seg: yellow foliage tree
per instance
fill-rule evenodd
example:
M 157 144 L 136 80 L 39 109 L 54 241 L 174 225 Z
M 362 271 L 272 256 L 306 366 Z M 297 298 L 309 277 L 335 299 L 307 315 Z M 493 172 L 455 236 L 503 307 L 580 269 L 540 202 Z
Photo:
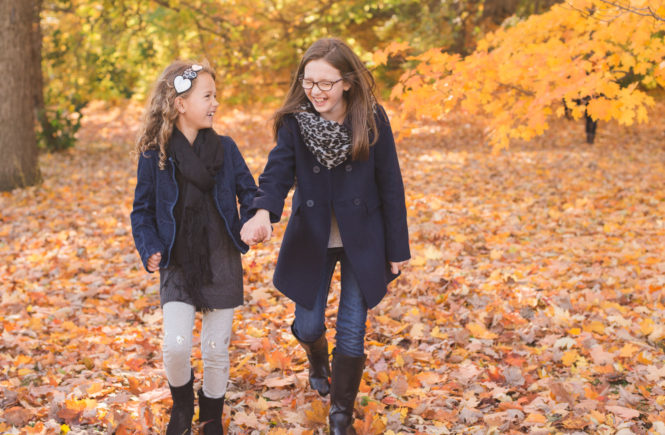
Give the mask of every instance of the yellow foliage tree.
M 465 58 L 436 49 L 409 58 L 416 65 L 404 73 L 392 92 L 392 97 L 402 102 L 401 116 L 396 120 L 398 128 L 411 118 L 444 119 L 449 111 L 460 108 L 474 114 L 487 116 L 490 129 L 489 139 L 495 150 L 507 147 L 512 138 L 528 140 L 547 131 L 549 116 L 563 116 L 567 108 L 575 119 L 587 115 L 594 120 L 615 120 L 624 125 L 648 121 L 647 108 L 655 102 L 648 92 L 665 84 L 665 0 L 647 1 L 570 0 L 541 15 L 534 15 L 512 27 L 502 28 L 480 40 L 475 52 Z M 377 65 L 396 54 L 403 55 L 408 48 L 401 44 L 392 44 L 373 56 Z

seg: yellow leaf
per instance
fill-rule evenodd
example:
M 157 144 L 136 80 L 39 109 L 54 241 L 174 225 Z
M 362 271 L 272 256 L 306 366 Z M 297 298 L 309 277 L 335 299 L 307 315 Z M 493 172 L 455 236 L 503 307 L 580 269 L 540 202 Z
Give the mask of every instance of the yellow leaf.
M 388 58 L 388 54 L 384 51 L 383 50 L 379 50 L 379 51 L 373 53 L 372 58 L 373 62 L 378 66 L 378 65 L 382 65 L 386 63 Z
M 620 351 L 620 355 L 621 357 L 632 358 L 635 354 L 640 348 L 637 346 L 631 343 L 626 343 Z
M 649 318 L 645 318 L 640 324 L 640 331 L 641 331 L 643 335 L 649 335 L 654 329 L 654 324 L 653 320 Z
M 498 335 L 492 332 L 487 330 L 484 325 L 477 323 L 470 323 L 465 326 L 471 333 L 475 337 L 483 339 L 494 339 L 498 337 Z
M 439 327 L 437 325 L 431 332 L 431 336 L 435 338 L 443 339 L 447 339 L 448 338 L 448 334 L 444 333 L 441 332 Z
M 594 419 L 597 424 L 603 423 L 605 420 L 605 415 L 597 411 L 593 410 L 592 410 L 589 412 L 589 416 L 593 419 Z
M 320 400 L 316 400 L 312 402 L 311 410 L 305 410 L 305 414 L 308 421 L 319 424 L 323 424 L 327 422 L 328 411 L 328 407 L 323 404 Z
M 599 334 L 604 334 L 605 330 L 605 328 L 604 324 L 599 321 L 593 321 L 587 325 L 583 325 L 583 328 L 585 332 L 595 332 Z
M 649 365 L 653 363 L 653 360 L 648 357 L 644 352 L 640 352 L 640 353 L 637 357 L 637 361 L 642 364 L 647 365 Z
M 617 228 L 618 228 L 616 224 L 608 222 L 603 225 L 603 231 L 607 234 L 614 232 Z
M 20 355 L 18 356 L 17 356 L 14 362 L 14 365 L 17 366 L 23 364 L 27 364 L 32 362 L 33 360 L 33 358 L 27 355 Z
M 569 367 L 575 363 L 579 357 L 579 355 L 577 351 L 573 349 L 571 349 L 563 354 L 562 358 L 562 362 L 564 365 Z
M 579 335 L 581 332 L 580 328 L 572 328 L 569 330 L 569 334 L 572 335 Z
M 377 379 L 382 383 L 388 383 L 390 379 L 387 373 L 385 372 L 379 372 L 377 375 Z

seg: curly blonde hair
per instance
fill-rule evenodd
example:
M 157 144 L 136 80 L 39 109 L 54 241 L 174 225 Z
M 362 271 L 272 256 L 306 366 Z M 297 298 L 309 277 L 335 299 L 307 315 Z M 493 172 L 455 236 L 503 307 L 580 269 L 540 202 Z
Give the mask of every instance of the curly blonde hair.
M 198 62 L 183 61 L 179 60 L 170 64 L 159 77 L 154 85 L 143 116 L 143 120 L 135 146 L 135 151 L 139 156 L 149 150 L 159 150 L 159 169 L 164 169 L 167 156 L 167 145 L 171 137 L 174 126 L 179 113 L 175 104 L 176 97 L 187 98 L 196 84 L 196 79 L 194 79 L 191 88 L 184 92 L 179 94 L 175 91 L 174 82 L 176 77 L 183 74 L 185 70 Z M 209 73 L 215 81 L 215 73 L 207 61 L 197 63 L 204 67 L 196 74 Z

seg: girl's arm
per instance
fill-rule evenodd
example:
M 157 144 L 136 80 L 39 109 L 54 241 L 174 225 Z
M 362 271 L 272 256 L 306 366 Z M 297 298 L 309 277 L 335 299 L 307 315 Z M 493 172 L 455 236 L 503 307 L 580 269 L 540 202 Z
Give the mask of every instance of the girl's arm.
M 256 194 L 257 187 L 254 179 L 243 157 L 234 141 L 230 138 L 231 144 L 231 151 L 235 177 L 236 196 L 237 196 L 240 207 L 240 215 L 241 223 L 246 222 L 249 218 L 249 210 L 252 205 L 252 202 Z
M 259 178 L 259 186 L 253 202 L 250 211 L 265 209 L 270 213 L 270 221 L 274 223 L 278 222 L 281 217 L 286 196 L 294 183 L 295 175 L 295 157 L 294 146 L 295 138 L 292 128 L 289 128 L 287 119 L 278 131 L 276 146 L 271 150 L 265 167 L 263 172 Z
M 384 219 L 387 260 L 392 263 L 399 263 L 409 259 L 410 255 L 404 188 L 393 135 L 388 117 L 383 108 L 379 106 L 377 124 L 379 138 L 375 145 L 375 176 L 380 198 L 382 203 L 382 211 Z
M 155 204 L 155 187 L 154 172 L 157 156 L 153 154 L 151 158 L 140 155 L 137 172 L 137 181 L 134 198 L 133 207 L 130 218 L 135 245 L 145 268 L 149 272 L 153 272 L 154 268 L 149 266 L 149 259 L 155 254 L 163 252 L 163 247 L 158 237 L 157 230 Z

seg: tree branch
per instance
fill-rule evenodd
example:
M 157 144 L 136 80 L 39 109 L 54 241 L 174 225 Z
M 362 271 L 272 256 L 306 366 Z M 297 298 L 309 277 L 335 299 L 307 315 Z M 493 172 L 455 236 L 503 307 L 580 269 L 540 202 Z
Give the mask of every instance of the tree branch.
M 642 8 L 633 7 L 629 4 L 625 4 L 619 1 L 613 0 L 598 0 L 601 2 L 608 5 L 616 8 L 622 11 L 645 17 L 650 17 L 655 19 L 659 21 L 665 21 L 665 17 L 662 17 L 659 15 L 649 6 Z
M 599 0 L 601 2 L 617 8 L 621 10 L 635 14 L 641 16 L 654 18 L 660 21 L 665 21 L 665 17 L 660 16 L 649 6 L 642 8 L 638 8 L 627 5 L 621 4 L 620 2 L 611 0 Z
M 526 90 L 520 87 L 510 84 L 498 82 L 499 85 L 503 87 L 509 88 L 517 91 L 525 95 L 530 96 L 535 96 L 534 92 Z

